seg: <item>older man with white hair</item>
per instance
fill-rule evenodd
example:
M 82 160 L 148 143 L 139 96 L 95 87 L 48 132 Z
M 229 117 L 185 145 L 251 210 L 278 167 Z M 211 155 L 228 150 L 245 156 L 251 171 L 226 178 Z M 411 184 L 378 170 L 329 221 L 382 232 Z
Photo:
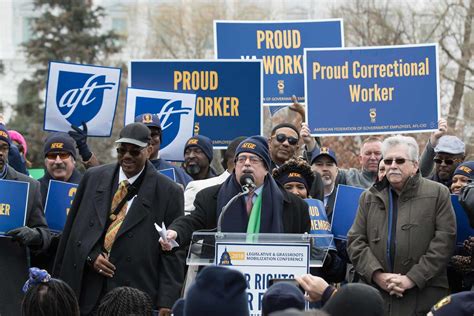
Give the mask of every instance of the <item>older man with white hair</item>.
M 361 275 L 362 280 L 380 289 L 384 299 L 386 315 L 405 315 L 426 314 L 432 305 L 449 292 L 446 271 L 446 266 L 454 249 L 456 233 L 456 224 L 448 189 L 439 183 L 422 178 L 418 170 L 418 145 L 414 138 L 398 135 L 383 140 L 382 152 L 386 169 L 386 177 L 383 181 L 375 183 L 371 188 L 362 194 L 356 218 L 348 234 L 348 252 L 357 272 Z

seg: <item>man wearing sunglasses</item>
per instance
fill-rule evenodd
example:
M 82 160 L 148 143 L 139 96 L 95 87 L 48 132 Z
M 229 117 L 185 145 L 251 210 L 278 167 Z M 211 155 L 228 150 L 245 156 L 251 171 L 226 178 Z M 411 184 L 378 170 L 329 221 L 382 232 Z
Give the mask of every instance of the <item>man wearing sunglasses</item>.
M 460 139 L 455 136 L 450 135 L 446 135 L 447 129 L 447 124 L 445 119 L 439 120 L 438 131 L 434 132 L 431 136 L 420 159 L 420 171 L 423 176 L 429 179 L 440 183 L 450 188 L 451 186 L 453 174 L 456 169 L 465 159 L 465 144 Z M 433 170 L 433 164 L 435 168 Z
M 154 224 L 169 226 L 173 220 L 183 214 L 183 193 L 180 187 L 169 178 L 157 172 L 148 159 L 152 151 L 150 129 L 143 124 L 138 122 L 127 125 L 123 128 L 117 141 L 117 163 L 108 164 L 87 170 L 79 186 L 65 226 L 58 250 L 53 271 L 55 275 L 69 284 L 75 292 L 78 298 L 82 314 L 89 314 L 95 310 L 103 295 L 117 287 L 128 286 L 137 288 L 147 293 L 153 300 L 154 308 L 168 311 L 179 296 L 185 270 L 178 268 L 181 264 L 180 252 L 162 253 L 158 240 L 159 236 Z
M 271 135 L 268 140 L 268 144 L 271 158 L 272 162 L 271 169 L 276 168 L 282 165 L 291 158 L 293 158 L 299 148 L 299 132 L 295 126 L 291 124 L 287 123 L 282 123 L 275 126 L 272 130 Z
M 0 124 L 0 180 L 5 180 L 26 182 L 29 184 L 28 193 L 28 198 L 26 206 L 25 226 L 19 227 L 11 230 L 6 233 L 7 237 L 0 238 L 0 272 L 2 275 L 0 290 L 0 314 L 5 315 L 17 315 L 20 309 L 20 303 L 22 299 L 22 294 L 20 290 L 24 281 L 28 276 L 28 269 L 29 261 L 27 255 L 28 249 L 32 252 L 39 252 L 44 251 L 48 248 L 50 240 L 49 230 L 43 213 L 39 185 L 37 181 L 17 171 L 8 164 L 8 156 L 11 144 L 11 139 L 4 124 Z M 10 212 L 15 212 L 15 209 L 11 209 Z M 6 217 L 5 210 L 2 216 Z
M 170 169 L 174 169 L 175 172 L 176 182 L 179 183 L 185 188 L 189 182 L 193 180 L 183 169 L 179 167 L 168 162 L 160 157 L 159 152 L 162 141 L 162 133 L 163 133 L 160 120 L 157 114 L 146 113 L 140 115 L 135 118 L 135 122 L 140 122 L 146 125 L 150 129 L 151 137 L 151 143 L 153 150 L 150 156 L 150 161 L 157 170 Z
M 386 175 L 382 181 L 376 183 L 362 194 L 359 201 L 359 206 L 355 220 L 348 234 L 348 254 L 356 270 L 364 281 L 380 289 L 388 315 L 405 315 L 426 314 L 437 301 L 448 293 L 447 266 L 450 256 L 454 250 L 456 234 L 456 220 L 450 200 L 449 190 L 439 183 L 423 178 L 418 171 L 418 145 L 414 138 L 398 135 L 384 139 L 382 146 Z
M 44 162 L 46 171 L 44 176 L 39 179 L 42 201 L 45 206 L 48 193 L 49 184 L 51 180 L 61 181 L 69 183 L 78 184 L 82 178 L 82 174 L 77 169 L 75 164 L 77 155 L 74 140 L 66 133 L 57 132 L 49 135 L 46 140 L 43 148 L 44 156 Z M 52 269 L 56 252 L 61 234 L 51 232 L 51 246 L 44 252 L 32 256 L 32 265 L 48 271 Z

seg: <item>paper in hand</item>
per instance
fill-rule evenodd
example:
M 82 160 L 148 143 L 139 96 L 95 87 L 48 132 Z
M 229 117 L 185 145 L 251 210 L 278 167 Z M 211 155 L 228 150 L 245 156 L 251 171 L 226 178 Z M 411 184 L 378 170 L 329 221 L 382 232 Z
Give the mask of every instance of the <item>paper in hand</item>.
M 169 242 L 171 245 L 171 249 L 176 248 L 174 247 L 179 247 L 179 245 L 176 241 L 172 239 L 168 240 L 166 236 L 167 236 L 167 231 L 164 222 L 162 222 L 162 227 L 161 227 L 155 223 L 154 225 L 160 236 L 163 240 L 165 242 Z

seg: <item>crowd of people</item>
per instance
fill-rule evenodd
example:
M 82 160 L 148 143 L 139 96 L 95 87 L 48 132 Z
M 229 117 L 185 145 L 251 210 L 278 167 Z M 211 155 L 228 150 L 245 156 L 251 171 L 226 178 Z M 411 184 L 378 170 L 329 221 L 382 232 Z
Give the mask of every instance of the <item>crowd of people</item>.
M 284 123 L 274 126 L 269 137 L 250 135 L 237 138 L 229 144 L 221 162 L 224 172 L 220 174 L 212 167 L 214 152 L 211 138 L 201 135 L 190 137 L 184 148 L 182 165 L 172 164 L 159 157 L 163 130 L 158 115 L 149 113 L 137 116 L 135 122 L 123 127 L 116 143 L 117 162 L 102 165 L 87 144 L 87 126 L 75 127 L 68 133 L 51 133 L 44 142 L 44 176 L 37 181 L 28 176 L 27 142 L 20 133 L 0 124 L 0 179 L 29 182 L 25 226 L 8 231 L 5 238 L 0 238 L 0 264 L 4 277 L 0 291 L 0 315 L 58 315 L 249 315 L 246 280 L 240 272 L 221 266 L 208 267 L 200 271 L 185 296 L 181 299 L 186 272 L 186 249 L 195 231 L 215 229 L 224 206 L 245 188 L 248 192 L 231 203 L 220 223 L 223 232 L 304 234 L 311 231 L 310 213 L 305 198 L 321 200 L 328 221 L 332 223 L 338 185 L 342 184 L 363 188 L 356 216 L 346 240 L 337 240 L 321 267 L 295 279 L 297 283 L 279 282 L 269 287 L 262 300 L 262 315 L 470 315 L 474 315 L 473 274 L 474 237 L 468 237 L 462 246 L 456 246 L 457 226 L 450 194 L 458 195 L 469 219 L 474 223 L 473 189 L 474 161 L 466 161 L 466 147 L 458 137 L 448 134 L 446 120 L 440 120 L 437 131 L 432 133 L 421 155 L 416 140 L 410 136 L 368 137 L 362 141 L 359 154 L 360 168 L 343 169 L 331 144 L 320 145 L 310 134 L 306 123 L 300 126 Z M 49 232 L 43 209 L 51 180 L 79 184 L 62 233 Z M 175 182 L 157 171 L 170 168 L 175 171 Z M 166 238 L 159 236 L 154 223 L 167 226 Z M 76 165 L 80 159 L 87 170 L 82 174 Z

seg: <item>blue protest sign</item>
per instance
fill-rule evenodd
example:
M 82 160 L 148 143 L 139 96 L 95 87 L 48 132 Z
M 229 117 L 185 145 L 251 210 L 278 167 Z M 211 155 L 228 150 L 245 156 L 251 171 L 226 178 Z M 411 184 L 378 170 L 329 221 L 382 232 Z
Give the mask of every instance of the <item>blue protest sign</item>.
M 159 117 L 162 131 L 162 135 L 160 147 L 160 157 L 166 160 L 178 161 L 182 161 L 184 149 L 187 140 L 193 136 L 195 113 L 196 94 L 176 93 L 128 88 L 127 93 L 127 99 L 125 111 L 125 125 L 134 122 L 135 117 L 142 114 L 155 114 Z M 152 115 L 143 115 L 142 123 L 146 124 L 152 122 Z
M 45 206 L 45 216 L 49 227 L 51 231 L 59 232 L 62 231 L 69 211 L 76 193 L 78 185 L 76 184 L 53 180 L 50 180 L 48 190 Z
M 105 67 L 57 62 L 50 62 L 49 69 L 46 96 L 46 100 L 44 124 L 44 130 L 51 131 L 58 131 L 67 132 L 71 130 L 71 125 L 80 126 L 84 122 L 87 124 L 89 136 L 110 136 L 112 131 L 113 121 L 119 93 L 121 70 L 120 68 Z
M 334 238 L 338 239 L 347 240 L 347 234 L 353 223 L 357 213 L 358 205 L 360 196 L 365 189 L 344 185 L 338 185 L 334 207 L 333 213 L 332 226 L 332 231 L 334 235 Z
M 343 27 L 341 18 L 333 20 L 283 21 L 215 21 L 214 28 L 215 54 L 217 59 L 262 59 L 264 71 L 264 104 L 292 104 L 291 98 L 294 94 L 299 102 L 305 102 L 303 67 L 303 48 L 308 47 L 343 47 Z
M 436 130 L 439 116 L 439 89 L 437 51 L 437 44 L 350 48 L 305 49 L 305 90 L 307 101 L 306 119 L 312 135 L 317 136 L 373 134 L 423 132 Z
M 167 60 L 141 61 L 137 60 L 130 63 L 129 80 L 132 88 L 170 91 L 188 93 L 193 93 L 197 95 L 195 113 L 194 133 L 211 138 L 215 149 L 224 148 L 235 138 L 243 135 L 248 136 L 261 134 L 261 106 L 262 90 L 261 61 L 226 61 L 204 60 L 171 61 Z
M 468 218 L 463 207 L 459 204 L 459 195 L 451 195 L 451 200 L 454 211 L 456 216 L 457 232 L 457 236 L 456 243 L 462 247 L 464 240 L 468 239 L 469 236 L 474 236 L 474 229 L 470 227 Z
M 4 235 L 7 232 L 12 229 L 25 226 L 27 207 L 29 183 L 25 182 L 6 180 L 0 180 L 0 236 Z
M 175 171 L 173 168 L 168 168 L 170 169 L 165 169 L 159 170 L 157 171 L 164 175 L 168 177 L 175 182 L 176 182 L 176 178 Z
M 315 199 L 305 199 L 305 200 L 309 207 L 309 212 L 310 216 L 311 224 L 310 234 L 327 235 L 332 235 L 331 229 L 331 225 L 328 220 L 324 205 L 322 201 Z M 337 250 L 333 242 L 333 238 L 318 238 L 317 241 L 322 241 L 323 244 L 318 246 L 326 247 L 332 250 Z

